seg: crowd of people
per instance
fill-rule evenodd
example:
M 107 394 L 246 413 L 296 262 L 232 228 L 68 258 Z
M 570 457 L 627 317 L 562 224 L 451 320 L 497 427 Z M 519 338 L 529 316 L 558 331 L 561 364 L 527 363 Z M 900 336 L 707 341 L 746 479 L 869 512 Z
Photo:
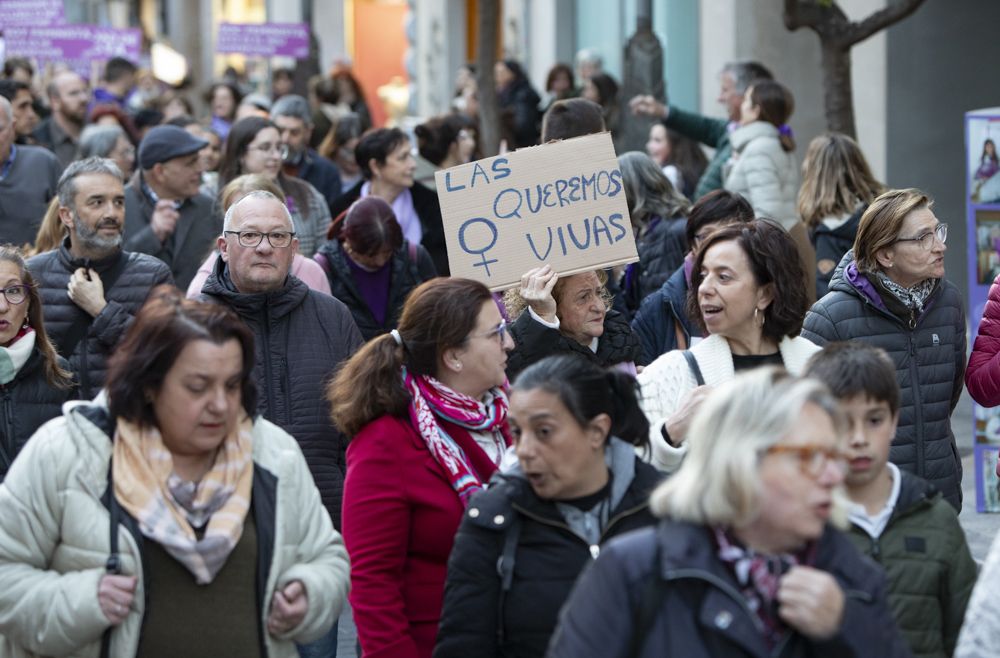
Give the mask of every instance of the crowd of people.
M 993 287 L 967 371 L 965 306 L 943 267 L 948 231 L 925 191 L 890 188 L 876 179 L 854 139 L 831 132 L 810 141 L 800 170 L 792 130 L 793 94 L 759 62 L 732 62 L 719 74 L 725 119 L 707 117 L 643 95 L 626 100 L 595 54 L 582 51 L 575 66 L 556 64 L 539 95 L 518 61 L 501 59 L 493 70 L 505 149 L 619 129 L 637 115 L 654 118 L 645 151 L 620 152 L 618 162 L 639 262 L 564 275 L 548 264 L 530 269 L 505 295 L 450 273 L 434 173 L 480 157 L 477 77 L 470 66 L 458 73 L 452 111 L 407 131 L 373 125 L 363 90 L 347 67 L 312 80 L 307 95 L 295 95 L 291 70 L 274 70 L 270 96 L 251 91 L 232 75 L 210 86 L 203 117 L 183 91 L 159 86 L 127 59 L 111 59 L 94 89 L 74 71 L 57 70 L 38 94 L 31 62 L 8 58 L 0 85 L 0 600 L 0 655 L 222 655 L 414 658 L 474 656 L 983 656 L 1000 652 L 1000 616 L 991 591 L 1000 574 L 1000 543 L 995 543 L 980 580 L 958 519 L 963 474 L 950 419 L 965 384 L 982 405 L 1000 405 L 1000 279 Z

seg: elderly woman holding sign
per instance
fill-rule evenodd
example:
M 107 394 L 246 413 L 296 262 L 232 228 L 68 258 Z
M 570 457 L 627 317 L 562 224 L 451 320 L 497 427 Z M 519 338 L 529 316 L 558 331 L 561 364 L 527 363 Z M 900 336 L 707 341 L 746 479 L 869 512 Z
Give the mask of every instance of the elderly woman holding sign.
M 603 367 L 619 366 L 635 374 L 634 363 L 640 355 L 640 344 L 623 315 L 611 309 L 611 297 L 606 287 L 607 275 L 602 269 L 562 277 L 549 265 L 527 271 L 522 277 L 520 287 L 507 292 L 505 300 L 509 316 L 514 319 L 511 330 L 516 346 L 508 358 L 507 373 L 511 379 L 524 368 L 547 356 L 565 353 L 579 354 Z

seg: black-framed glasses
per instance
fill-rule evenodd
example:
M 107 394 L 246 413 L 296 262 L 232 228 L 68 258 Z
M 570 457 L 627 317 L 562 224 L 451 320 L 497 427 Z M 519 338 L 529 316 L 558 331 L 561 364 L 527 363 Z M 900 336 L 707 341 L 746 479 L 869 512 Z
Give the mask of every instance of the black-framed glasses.
M 266 235 L 269 244 L 273 248 L 288 248 L 296 234 L 295 232 L 279 231 L 265 233 L 257 231 L 238 231 L 226 230 L 223 234 L 233 234 L 237 236 L 239 244 L 246 248 L 255 248 L 260 245 Z
M 484 334 L 472 334 L 475 336 L 490 338 L 499 337 L 501 344 L 504 342 L 508 332 L 507 320 L 501 320 L 497 327 Z
M 27 298 L 30 286 L 26 284 L 17 284 L 6 288 L 0 289 L 0 294 L 2 294 L 8 304 L 18 305 L 24 302 Z
M 828 463 L 832 462 L 842 474 L 847 473 L 848 461 L 846 453 L 840 449 L 814 444 L 797 445 L 775 444 L 764 450 L 764 454 L 791 454 L 797 457 L 801 471 L 814 478 L 819 478 Z
M 928 251 L 932 249 L 935 238 L 943 244 L 947 243 L 946 242 L 948 231 L 948 223 L 939 223 L 933 230 L 924 232 L 919 236 L 912 238 L 899 238 L 894 241 L 895 243 L 904 242 L 912 242 L 918 244 L 923 250 Z

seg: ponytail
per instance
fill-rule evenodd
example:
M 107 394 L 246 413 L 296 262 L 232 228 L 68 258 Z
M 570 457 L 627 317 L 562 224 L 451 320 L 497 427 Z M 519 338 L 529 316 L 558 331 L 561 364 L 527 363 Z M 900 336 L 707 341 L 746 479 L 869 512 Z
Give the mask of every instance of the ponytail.
M 353 437 L 367 424 L 384 415 L 403 416 L 409 404 L 410 397 L 403 387 L 400 375 L 404 357 L 404 347 L 397 344 L 392 335 L 385 334 L 372 339 L 339 368 L 332 381 L 328 384 L 326 394 L 331 406 L 331 417 L 335 425 L 348 437 Z
M 650 424 L 639 403 L 640 395 L 640 386 L 635 377 L 623 371 L 615 369 L 607 369 L 604 374 L 610 393 L 610 398 L 612 409 L 610 416 L 612 420 L 611 433 L 620 439 L 640 448 L 647 448 L 649 441 Z

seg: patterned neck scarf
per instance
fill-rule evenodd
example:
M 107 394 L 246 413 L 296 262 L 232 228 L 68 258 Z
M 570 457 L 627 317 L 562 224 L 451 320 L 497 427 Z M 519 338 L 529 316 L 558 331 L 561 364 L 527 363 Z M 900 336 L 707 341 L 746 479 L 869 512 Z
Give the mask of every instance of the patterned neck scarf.
M 5 385 L 13 381 L 17 374 L 27 362 L 34 348 L 36 335 L 32 327 L 22 327 L 9 346 L 0 346 L 0 385 Z
M 925 301 L 934 289 L 938 279 L 926 279 L 909 289 L 895 282 L 884 273 L 880 271 L 875 273 L 880 284 L 901 303 L 909 309 L 919 314 L 923 312 Z
M 194 575 L 198 585 L 211 583 L 242 536 L 245 519 L 249 511 L 253 474 L 251 420 L 246 417 L 220 446 L 212 467 L 198 483 L 185 482 L 173 472 L 173 459 L 156 428 L 143 428 L 119 418 L 113 448 L 115 498 L 138 522 L 142 534 L 158 543 Z
M 718 558 L 730 567 L 734 574 L 750 609 L 756 614 L 762 623 L 765 634 L 764 639 L 771 650 L 777 645 L 787 631 L 787 627 L 777 614 L 777 595 L 781 579 L 790 568 L 801 563 L 811 563 L 815 552 L 815 543 L 809 543 L 799 554 L 760 555 L 749 548 L 744 547 L 725 529 L 718 527 L 712 527 L 718 548 Z
M 480 401 L 450 389 L 434 378 L 429 376 L 411 374 L 407 369 L 403 367 L 402 376 L 404 388 L 411 394 L 412 400 L 409 410 L 411 420 L 437 462 L 444 468 L 451 484 L 466 508 L 471 495 L 485 488 L 482 481 L 463 450 L 436 421 L 435 417 L 441 418 L 471 431 L 491 434 L 498 448 L 498 454 L 502 455 L 508 444 L 502 430 L 506 420 L 508 405 L 507 395 L 502 388 L 494 388 Z

